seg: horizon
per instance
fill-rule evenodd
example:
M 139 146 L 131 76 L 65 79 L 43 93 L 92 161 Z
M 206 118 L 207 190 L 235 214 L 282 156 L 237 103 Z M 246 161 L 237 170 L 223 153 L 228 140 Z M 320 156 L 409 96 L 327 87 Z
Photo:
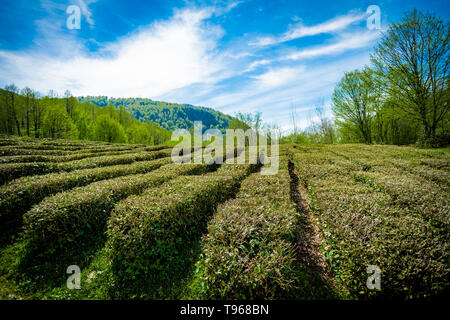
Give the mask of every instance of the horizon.
M 445 21 L 449 18 L 449 4 L 438 1 L 410 1 L 406 5 L 398 1 L 355 1 L 310 3 L 304 4 L 297 1 L 154 1 L 136 4 L 122 1 L 83 0 L 59 1 L 42 0 L 32 7 L 24 1 L 7 1 L 0 17 L 3 31 L 8 25 L 10 32 L 0 34 L 0 87 L 13 83 L 21 88 L 28 86 L 44 94 L 52 89 L 60 95 L 67 89 L 75 96 L 106 96 L 110 98 L 141 98 L 211 108 L 231 116 L 239 112 L 261 112 L 265 122 L 278 124 L 284 132 L 292 129 L 291 112 L 295 108 L 297 128 L 305 129 L 315 120 L 314 107 L 324 104 L 326 116 L 331 116 L 330 103 L 334 86 L 345 73 L 370 64 L 369 54 L 384 30 L 394 21 L 398 21 L 404 12 L 414 8 L 426 12 L 432 12 Z M 377 5 L 380 9 L 380 28 L 371 29 L 367 27 L 367 7 Z M 68 8 L 71 4 L 79 7 L 81 15 L 79 29 L 68 29 Z

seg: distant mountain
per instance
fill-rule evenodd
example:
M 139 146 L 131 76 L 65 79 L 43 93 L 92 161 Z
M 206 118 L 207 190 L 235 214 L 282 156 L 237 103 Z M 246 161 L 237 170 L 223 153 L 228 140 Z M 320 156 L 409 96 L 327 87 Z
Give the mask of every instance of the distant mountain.
M 142 98 L 109 98 L 105 96 L 87 96 L 85 97 L 78 97 L 79 102 L 91 102 L 99 106 L 104 107 L 111 103 L 118 109 L 121 105 L 137 119 L 143 122 L 150 121 L 158 124 L 162 127 L 168 130 L 173 130 L 179 128 L 189 129 L 194 125 L 194 121 L 201 121 L 205 129 L 211 128 L 224 129 L 228 128 L 229 121 L 235 118 L 210 108 L 194 106 L 187 104 L 181 104 L 171 103 Z

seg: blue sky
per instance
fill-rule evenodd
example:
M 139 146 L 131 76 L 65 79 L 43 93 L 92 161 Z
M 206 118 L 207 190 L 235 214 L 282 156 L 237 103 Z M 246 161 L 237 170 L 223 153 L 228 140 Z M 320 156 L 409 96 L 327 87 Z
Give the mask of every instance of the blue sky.
M 303 128 L 315 119 L 314 107 L 323 103 L 330 115 L 329 105 L 334 86 L 344 73 L 369 64 L 369 53 L 390 22 L 399 20 L 404 11 L 414 8 L 433 13 L 448 21 L 450 13 L 450 1 L 435 0 L 417 1 L 399 1 L 395 0 L 373 1 L 227 0 L 220 1 L 134 0 L 101 0 L 41 1 L 1 0 L 0 23 L 0 87 L 14 82 L 19 87 L 29 86 L 45 94 L 51 89 L 61 94 L 68 88 L 74 95 L 104 95 L 112 97 L 144 97 L 160 100 L 211 107 L 226 113 L 261 111 L 266 122 L 275 122 L 285 130 L 292 129 L 291 112 L 295 107 L 297 126 Z M 77 5 L 82 13 L 80 29 L 68 30 L 66 23 L 68 16 L 66 10 L 69 5 Z M 381 29 L 371 29 L 367 27 L 367 7 L 377 4 L 381 13 Z

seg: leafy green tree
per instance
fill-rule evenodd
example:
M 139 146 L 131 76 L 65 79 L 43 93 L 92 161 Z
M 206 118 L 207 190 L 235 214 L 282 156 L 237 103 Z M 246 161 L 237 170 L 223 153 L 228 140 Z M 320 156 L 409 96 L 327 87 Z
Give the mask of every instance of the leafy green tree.
M 134 144 L 145 144 L 149 145 L 153 144 L 153 138 L 151 135 L 150 131 L 146 125 L 138 123 L 135 123 L 126 130 L 127 135 L 128 139 L 128 142 Z
M 74 112 L 75 118 L 74 118 L 79 134 L 79 139 L 84 140 L 92 140 L 94 136 L 94 127 L 91 116 L 85 110 L 81 109 L 75 109 Z
M 69 116 L 64 106 L 60 104 L 56 103 L 52 103 L 46 106 L 46 110 L 43 121 L 43 131 L 45 137 L 54 138 L 67 138 L 74 139 L 78 138 L 78 131 L 75 125 Z
M 412 10 L 398 23 L 393 23 L 376 48 L 371 58 L 378 76 L 380 86 L 390 103 L 421 123 L 425 140 L 435 139 L 436 131 L 440 122 L 444 121 L 449 109 L 449 76 L 448 69 L 450 61 L 449 48 L 450 30 L 448 21 L 447 24 L 433 14 L 424 14 L 416 10 Z
M 149 121 L 145 123 L 153 139 L 153 143 L 156 145 L 162 144 L 171 139 L 171 132 L 159 126 L 158 124 Z
M 17 97 L 19 89 L 13 84 L 6 86 L 3 92 L 4 103 L 6 112 L 6 123 L 7 133 L 11 134 L 15 133 L 20 136 L 21 135 L 21 131 L 19 119 L 17 113 Z
M 107 114 L 103 114 L 96 119 L 95 123 L 94 136 L 95 140 L 119 143 L 127 143 L 127 138 L 124 128 L 120 124 L 119 122 L 113 119 Z
M 349 122 L 358 130 L 364 143 L 372 143 L 371 124 L 374 112 L 379 104 L 379 100 L 374 81 L 374 73 L 370 68 L 366 67 L 361 71 L 356 70 L 352 72 L 347 72 L 337 85 L 333 93 L 332 102 L 333 100 L 332 109 L 338 124 L 342 124 L 342 122 Z
M 25 98 L 24 105 L 24 110 L 26 122 L 26 133 L 29 138 L 30 136 L 30 132 L 31 116 L 33 100 L 35 98 L 35 94 L 33 90 L 28 87 L 25 88 L 21 90 L 21 95 Z

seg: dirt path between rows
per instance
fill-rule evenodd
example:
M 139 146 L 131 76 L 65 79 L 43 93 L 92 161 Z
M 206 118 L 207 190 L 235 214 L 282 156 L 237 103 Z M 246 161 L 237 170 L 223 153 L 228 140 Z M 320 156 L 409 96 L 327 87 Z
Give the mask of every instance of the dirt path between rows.
M 320 250 L 321 246 L 325 243 L 319 228 L 312 222 L 311 217 L 312 213 L 309 206 L 308 199 L 308 192 L 303 182 L 299 180 L 298 172 L 293 162 L 289 160 L 288 167 L 291 180 L 290 185 L 291 198 L 294 202 L 298 213 L 300 214 L 299 223 L 297 250 L 299 262 L 309 270 L 320 278 L 319 281 L 327 288 L 326 293 L 319 293 L 319 295 L 326 294 L 323 298 L 332 296 L 333 286 L 333 278 L 329 270 L 329 266 Z M 317 298 L 317 288 L 311 288 L 311 298 Z

